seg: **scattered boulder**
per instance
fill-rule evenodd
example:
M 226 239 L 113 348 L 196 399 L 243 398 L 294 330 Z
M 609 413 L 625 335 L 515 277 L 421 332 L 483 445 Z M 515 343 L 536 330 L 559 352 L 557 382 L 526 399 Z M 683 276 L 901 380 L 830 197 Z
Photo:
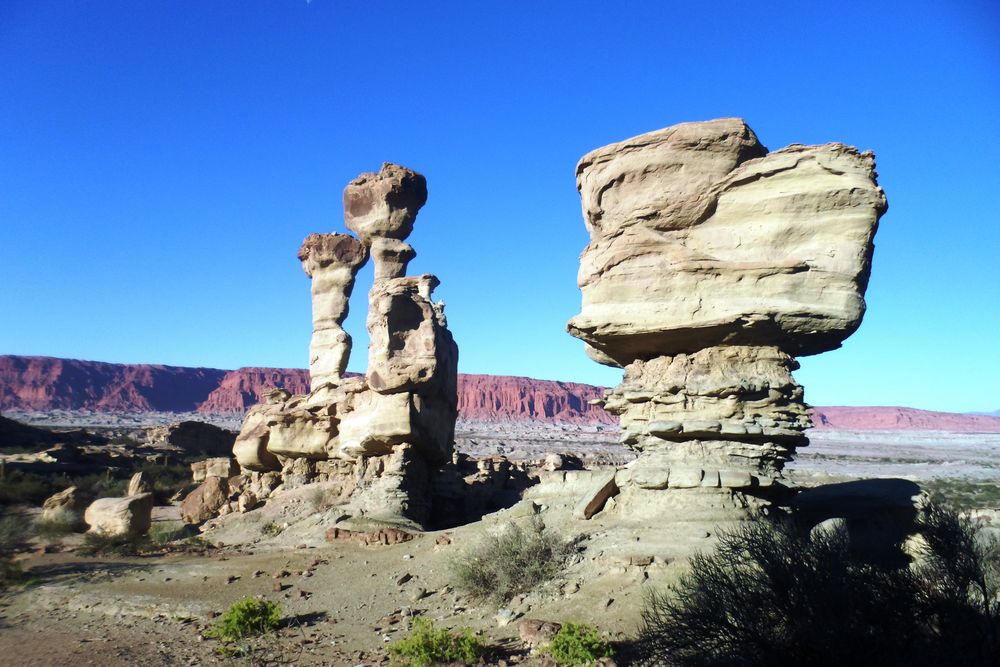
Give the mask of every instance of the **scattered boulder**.
M 113 536 L 142 535 L 147 533 L 151 524 L 151 515 L 154 504 L 153 494 L 142 493 L 121 498 L 103 498 L 96 500 L 87 507 L 84 514 L 84 520 L 89 527 L 90 532 Z
M 525 618 L 518 621 L 517 626 L 519 636 L 522 642 L 531 648 L 540 648 L 548 644 L 563 626 L 558 623 L 531 618 Z
M 232 457 L 227 456 L 225 457 L 215 457 L 195 462 L 191 464 L 192 476 L 192 481 L 196 483 L 202 482 L 209 477 L 218 477 L 227 479 L 240 473 L 240 467 Z
M 68 516 L 74 516 L 78 517 L 85 507 L 86 503 L 78 491 L 76 486 L 71 486 L 44 500 L 42 507 L 42 520 L 51 521 L 61 520 Z
M 215 476 L 205 478 L 202 484 L 188 494 L 181 503 L 181 517 L 184 522 L 191 524 L 199 524 L 215 516 L 222 507 L 228 504 L 229 489 L 226 480 Z
M 618 494 L 620 490 L 616 482 L 616 470 L 598 472 L 591 487 L 578 503 L 574 513 L 578 518 L 590 519 L 604 508 L 609 499 Z

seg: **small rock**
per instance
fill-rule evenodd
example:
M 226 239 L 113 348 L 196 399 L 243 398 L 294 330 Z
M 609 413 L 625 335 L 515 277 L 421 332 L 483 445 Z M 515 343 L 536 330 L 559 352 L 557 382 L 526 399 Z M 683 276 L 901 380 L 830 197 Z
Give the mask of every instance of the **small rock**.
M 522 641 L 530 647 L 535 648 L 548 644 L 555 635 L 562 628 L 561 624 L 537 619 L 526 618 L 518 621 L 518 633 Z
M 507 608 L 501 608 L 496 613 L 495 617 L 498 627 L 503 627 L 516 620 L 518 614 L 512 610 Z
M 396 579 L 396 585 L 400 587 L 412 579 L 412 575 L 409 573 L 405 573 Z

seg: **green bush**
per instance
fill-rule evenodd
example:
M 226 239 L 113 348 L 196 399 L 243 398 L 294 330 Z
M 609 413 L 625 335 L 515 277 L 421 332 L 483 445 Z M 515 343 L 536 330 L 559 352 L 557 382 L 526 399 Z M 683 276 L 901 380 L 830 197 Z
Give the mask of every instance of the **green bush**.
M 279 524 L 274 521 L 269 521 L 262 526 L 261 529 L 262 534 L 273 537 L 279 535 L 283 531 L 283 527 Z
M 642 612 L 643 625 L 636 645 L 642 658 L 661 664 L 687 666 L 756 665 L 780 666 L 905 665 L 909 667 L 954 664 L 966 667 L 1000 664 L 1000 558 L 996 541 L 987 539 L 977 527 L 946 508 L 932 504 L 917 524 L 926 545 L 914 564 L 893 567 L 872 562 L 852 549 L 845 529 L 806 533 L 788 522 L 752 521 L 720 536 L 714 553 L 692 557 L 690 571 L 666 592 L 649 591 Z
M 613 654 L 612 646 L 603 639 L 595 628 L 586 625 L 567 623 L 561 627 L 549 643 L 543 650 L 558 667 L 580 667 L 595 664 L 600 658 L 609 657 Z
M 488 601 L 498 606 L 507 602 L 516 595 L 527 592 L 555 577 L 561 570 L 573 546 L 545 529 L 543 524 L 536 519 L 527 531 L 514 523 L 504 530 L 489 536 L 450 563 L 451 575 L 454 585 L 476 599 Z
M 282 617 L 280 607 L 277 603 L 257 598 L 245 597 L 233 603 L 217 622 L 204 633 L 206 637 L 215 638 L 225 642 L 234 642 L 249 637 L 258 636 L 276 630 L 280 627 Z
M 412 624 L 410 635 L 406 638 L 396 642 L 388 647 L 393 667 L 428 667 L 441 663 L 452 663 L 473 664 L 483 655 L 485 648 L 481 642 L 473 633 L 471 629 L 463 628 L 455 634 L 443 628 L 436 629 L 432 621 L 422 618 L 415 618 Z

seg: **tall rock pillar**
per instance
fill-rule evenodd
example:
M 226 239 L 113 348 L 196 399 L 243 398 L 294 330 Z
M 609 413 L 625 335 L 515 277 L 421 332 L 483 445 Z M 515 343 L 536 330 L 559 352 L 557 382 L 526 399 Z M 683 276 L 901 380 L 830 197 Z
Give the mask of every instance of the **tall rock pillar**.
M 358 270 L 364 265 L 368 258 L 368 248 L 355 238 L 345 234 L 311 234 L 304 241 L 297 255 L 305 272 L 311 279 L 313 330 L 310 346 L 310 368 L 311 386 L 314 390 L 328 382 L 338 383 L 347 367 L 353 340 L 341 326 L 348 315 L 349 300 Z

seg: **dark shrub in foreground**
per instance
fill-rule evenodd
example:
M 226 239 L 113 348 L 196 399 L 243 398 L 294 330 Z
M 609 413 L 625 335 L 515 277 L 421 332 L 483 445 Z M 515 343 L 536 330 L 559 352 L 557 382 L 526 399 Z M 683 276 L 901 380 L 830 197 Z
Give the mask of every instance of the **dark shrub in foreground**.
M 819 531 L 811 537 L 787 523 L 757 519 L 721 536 L 714 553 L 693 557 L 690 572 L 667 592 L 647 594 L 638 646 L 643 657 L 661 664 L 690 666 L 823 665 L 859 667 L 869 665 L 1000 665 L 1000 583 L 997 541 L 985 538 L 977 527 L 948 509 L 931 505 L 919 523 L 925 544 L 915 566 L 888 569 L 866 562 L 851 549 L 844 531 Z

